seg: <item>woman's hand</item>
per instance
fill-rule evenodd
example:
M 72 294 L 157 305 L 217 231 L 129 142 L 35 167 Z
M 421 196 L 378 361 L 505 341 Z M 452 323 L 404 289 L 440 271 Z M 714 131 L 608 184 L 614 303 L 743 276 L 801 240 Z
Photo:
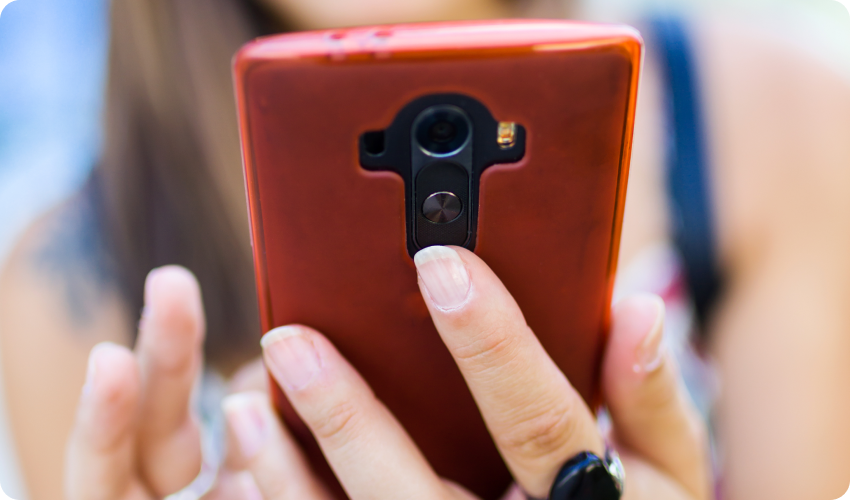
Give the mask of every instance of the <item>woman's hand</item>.
M 135 500 L 159 498 L 189 485 L 201 466 L 199 432 L 189 405 L 189 394 L 200 367 L 203 324 L 198 287 L 189 273 L 178 268 L 163 268 L 148 277 L 146 307 L 135 352 L 113 345 L 101 345 L 92 352 L 89 375 L 68 450 L 67 489 L 70 500 Z M 518 483 L 507 498 L 523 499 L 520 487 L 534 497 L 544 497 L 562 463 L 585 449 L 601 455 L 605 447 L 592 414 L 528 329 L 515 302 L 489 268 L 469 251 L 435 246 L 419 253 L 416 259 L 423 294 L 439 333 L 461 369 L 495 441 Z M 473 498 L 460 487 L 437 477 L 404 430 L 324 336 L 304 326 L 292 326 L 273 330 L 263 340 L 266 364 L 303 420 L 309 425 L 350 498 Z M 663 306 L 658 298 L 642 296 L 625 300 L 614 309 L 612 333 L 603 369 L 603 387 L 614 425 L 611 439 L 621 453 L 627 473 L 624 499 L 707 500 L 710 496 L 705 430 L 679 387 L 675 367 L 660 348 Z M 230 396 L 224 403 L 232 447 L 220 484 L 206 499 L 325 499 L 331 497 L 310 470 L 304 456 L 273 411 L 265 392 L 249 392 Z
M 135 500 L 162 497 L 187 485 L 197 476 L 201 466 L 200 433 L 189 404 L 192 387 L 201 368 L 204 322 L 198 286 L 191 274 L 181 268 L 167 267 L 153 271 L 146 280 L 145 307 L 139 326 L 138 342 L 134 352 L 115 344 L 100 344 L 91 351 L 86 384 L 81 397 L 76 421 L 69 443 L 66 465 L 66 491 L 70 500 L 108 499 Z
M 507 494 L 510 499 L 523 499 L 522 492 L 544 499 L 561 465 L 582 450 L 603 455 L 605 443 L 596 426 L 593 414 L 540 345 L 510 294 L 487 266 L 473 254 L 460 248 L 430 247 L 416 255 L 421 288 L 437 330 L 459 366 L 495 442 L 519 486 Z M 263 339 L 265 363 L 301 418 L 311 429 L 340 482 L 351 499 L 472 499 L 467 491 L 437 476 L 403 428 L 358 374 L 323 335 L 305 326 L 288 326 L 270 331 Z M 675 366 L 661 347 L 663 304 L 656 296 L 638 296 L 623 301 L 614 309 L 612 334 L 604 362 L 603 387 L 613 423 L 612 440 L 622 456 L 626 471 L 625 498 L 631 500 L 706 500 L 711 498 L 706 431 L 680 387 Z M 229 396 L 224 406 L 235 448 L 231 463 L 250 471 L 265 500 L 325 499 L 330 497 L 309 468 L 308 463 L 269 405 L 268 397 L 258 392 Z
M 190 404 L 190 396 L 201 369 L 204 321 L 199 288 L 193 276 L 183 268 L 168 266 L 151 272 L 146 282 L 144 310 L 135 351 L 110 343 L 96 345 L 90 354 L 87 381 L 80 399 L 77 416 L 67 449 L 65 487 L 68 500 L 146 500 L 164 497 L 189 485 L 199 473 L 202 461 L 199 426 Z M 256 490 L 247 473 L 238 474 L 225 471 L 213 499 L 250 499 L 251 492 Z M 251 376 L 245 371 L 235 382 L 242 387 L 251 386 Z

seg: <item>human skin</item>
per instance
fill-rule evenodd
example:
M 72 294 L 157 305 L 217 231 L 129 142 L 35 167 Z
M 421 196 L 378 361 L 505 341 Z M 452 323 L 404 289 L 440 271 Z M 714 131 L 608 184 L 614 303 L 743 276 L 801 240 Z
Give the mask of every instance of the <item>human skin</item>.
M 721 262 L 727 271 L 728 287 L 711 326 L 712 349 L 723 385 L 718 407 L 719 439 L 725 455 L 724 499 L 758 499 L 839 498 L 850 481 L 849 385 L 850 321 L 844 305 L 850 293 L 850 232 L 845 214 L 849 213 L 850 149 L 850 88 L 838 75 L 788 44 L 778 43 L 744 25 L 704 17 L 693 26 L 708 111 Z M 22 237 L 0 278 L 0 327 L 4 372 L 11 422 L 32 499 L 60 499 L 64 441 L 72 425 L 90 347 L 103 340 L 129 344 L 126 318 L 135 314 L 113 298 L 94 300 L 89 321 L 81 325 L 70 311 L 61 280 L 35 258 L 57 228 L 49 215 Z M 650 53 L 639 102 L 633 160 L 622 245 L 621 267 L 626 267 L 643 248 L 668 239 L 660 166 L 663 162 L 660 111 L 661 96 Z M 323 17 L 321 5 L 307 13 L 308 1 L 280 1 L 281 14 L 300 18 L 302 29 L 338 24 L 359 24 L 369 19 Z M 495 15 L 495 2 L 485 11 L 406 11 L 393 19 L 370 19 L 377 22 L 428 19 Z
M 190 482 L 200 464 L 197 428 L 187 402 L 199 361 L 203 319 L 198 285 L 186 270 L 172 266 L 155 270 L 148 280 L 145 312 L 135 353 L 115 344 L 100 344 L 92 351 L 88 374 L 68 449 L 67 498 L 71 500 L 138 500 L 159 498 Z M 459 247 L 431 247 L 419 252 L 415 258 L 422 294 L 437 329 L 467 383 L 495 442 L 521 489 L 536 497 L 545 497 L 562 462 L 584 450 L 603 455 L 604 443 L 591 411 L 540 345 L 513 299 L 492 271 L 472 253 Z M 263 340 L 265 364 L 304 422 L 309 426 L 350 499 L 473 499 L 473 495 L 436 475 L 409 436 L 363 380 L 324 336 L 306 326 L 291 325 L 268 332 Z M 675 364 L 662 343 L 664 304 L 657 296 L 639 295 L 624 300 L 614 308 L 612 334 L 605 356 L 602 383 L 613 421 L 613 438 L 622 454 L 629 483 L 625 500 L 708 500 L 712 498 L 706 429 L 680 384 Z M 322 500 L 331 498 L 272 409 L 267 392 L 242 392 L 224 400 L 231 440 L 230 453 L 220 486 L 206 498 L 250 498 L 258 493 L 267 500 Z

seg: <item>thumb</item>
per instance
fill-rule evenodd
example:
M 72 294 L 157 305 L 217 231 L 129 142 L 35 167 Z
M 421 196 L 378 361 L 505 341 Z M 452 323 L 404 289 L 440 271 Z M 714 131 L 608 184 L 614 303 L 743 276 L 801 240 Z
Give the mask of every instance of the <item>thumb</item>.
M 710 491 L 707 430 L 680 382 L 678 368 L 663 345 L 664 302 L 656 295 L 642 294 L 623 299 L 613 309 L 611 334 L 603 365 L 603 390 L 613 423 L 615 437 L 617 444 L 667 473 L 697 498 L 707 498 Z

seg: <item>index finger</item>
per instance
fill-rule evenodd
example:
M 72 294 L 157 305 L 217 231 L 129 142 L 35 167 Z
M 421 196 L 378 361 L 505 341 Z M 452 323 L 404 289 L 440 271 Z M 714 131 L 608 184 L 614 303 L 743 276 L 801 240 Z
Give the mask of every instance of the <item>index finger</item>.
M 139 396 L 139 381 L 138 370 L 132 355 L 127 349 L 113 344 L 103 343 L 94 347 L 90 355 L 86 385 L 80 400 L 75 423 L 69 440 L 66 458 L 66 494 L 69 500 L 99 500 L 103 499 L 140 500 L 148 498 L 135 475 L 134 460 L 134 444 L 137 408 Z
M 551 359 L 528 326 L 517 304 L 501 282 L 483 261 L 463 248 L 434 246 L 421 250 L 415 257 L 421 289 L 435 326 L 463 374 L 498 448 L 517 481 L 529 495 L 545 498 L 557 472 L 564 462 L 581 451 L 591 451 L 601 456 L 604 450 L 593 416 L 581 397 Z
M 199 429 L 190 409 L 190 397 L 201 367 L 204 320 L 199 286 L 193 275 L 185 269 L 177 266 L 167 266 L 153 271 L 148 276 L 145 289 L 145 308 L 136 348 L 140 366 L 142 385 L 142 403 L 139 435 L 140 467 L 153 492 L 160 496 L 171 494 L 188 485 L 200 473 L 202 460 Z

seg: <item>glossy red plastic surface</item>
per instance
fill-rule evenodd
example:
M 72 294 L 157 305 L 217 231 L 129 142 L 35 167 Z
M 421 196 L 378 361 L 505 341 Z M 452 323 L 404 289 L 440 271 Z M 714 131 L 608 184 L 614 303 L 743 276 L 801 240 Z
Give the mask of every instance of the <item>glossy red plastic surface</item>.
M 369 172 L 359 166 L 357 140 L 362 132 L 386 128 L 402 106 L 427 93 L 467 93 L 487 106 L 497 120 L 518 122 L 528 129 L 526 157 L 517 164 L 492 166 L 481 175 L 477 253 L 490 265 L 512 293 L 544 346 L 590 405 L 599 404 L 598 370 L 606 333 L 628 171 L 635 100 L 642 46 L 638 33 L 629 27 L 557 21 L 507 21 L 390 26 L 280 35 L 250 43 L 236 56 L 235 73 L 263 329 L 299 322 L 323 331 L 359 370 L 416 441 L 438 472 L 486 498 L 498 498 L 510 484 L 510 475 L 490 439 L 459 372 L 434 329 L 418 290 L 414 265 L 405 248 L 404 183 L 392 172 Z M 280 393 L 276 394 L 281 413 L 323 475 L 331 475 L 314 441 Z

